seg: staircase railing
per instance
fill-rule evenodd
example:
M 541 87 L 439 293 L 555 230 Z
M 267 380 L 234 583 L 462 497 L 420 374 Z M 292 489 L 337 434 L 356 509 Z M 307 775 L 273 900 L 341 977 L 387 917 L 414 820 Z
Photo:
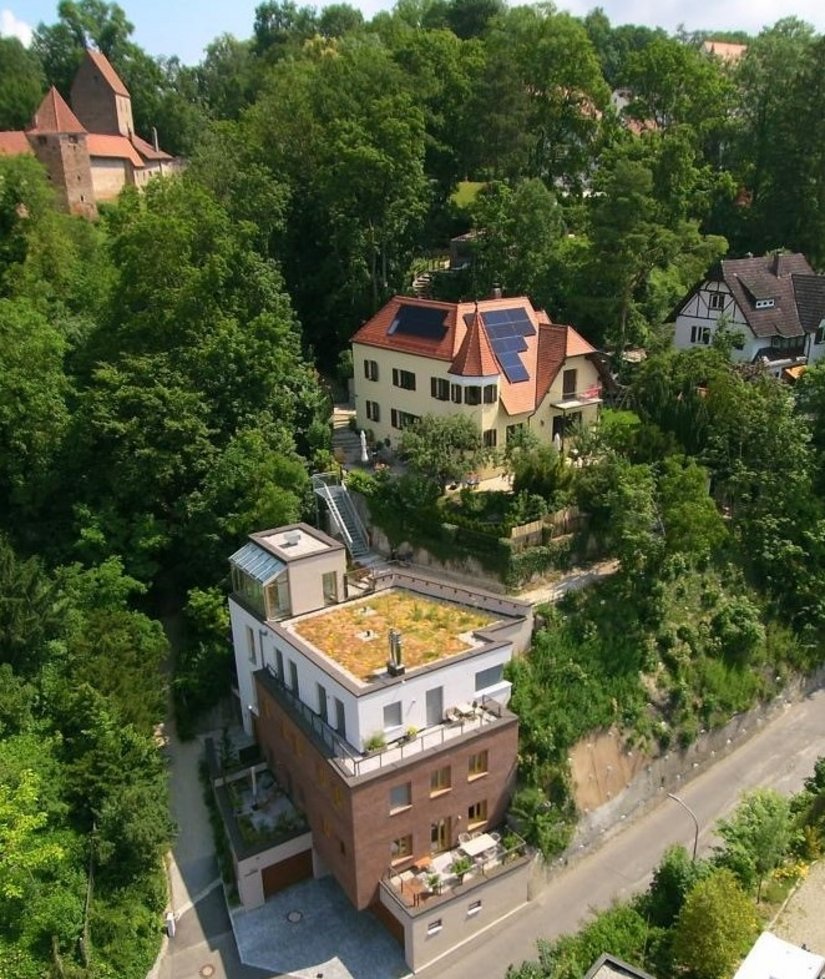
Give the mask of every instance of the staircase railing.
M 369 539 L 367 531 L 357 512 L 346 488 L 336 473 L 313 474 L 311 478 L 314 491 L 325 501 L 336 524 L 344 537 L 344 541 L 350 552 L 354 554 L 356 546 L 360 545 L 363 552 L 369 550 Z M 359 539 L 355 540 L 348 527 L 346 517 L 349 517 L 350 523 Z M 339 501 L 346 511 L 346 516 L 340 511 Z M 337 497 L 331 492 L 332 488 L 339 489 Z

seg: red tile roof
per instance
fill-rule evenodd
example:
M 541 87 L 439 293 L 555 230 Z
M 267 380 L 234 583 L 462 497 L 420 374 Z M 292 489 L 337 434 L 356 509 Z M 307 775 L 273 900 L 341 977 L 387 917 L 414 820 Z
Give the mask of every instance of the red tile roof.
M 136 151 L 127 137 L 116 135 L 89 133 L 87 137 L 87 144 L 90 157 L 128 159 L 136 168 L 144 168 L 144 161 Z
M 124 84 L 108 60 L 101 52 L 90 49 L 86 49 L 86 55 L 100 73 L 104 80 L 109 86 L 115 94 L 123 96 L 129 97 L 129 93 Z
M 19 131 L 5 131 L 0 133 L 0 155 L 12 155 L 34 154 L 25 132 Z
M 75 134 L 87 132 L 54 86 L 52 86 L 36 111 L 28 132 L 44 134 L 64 133 Z
M 160 149 L 156 150 L 152 144 L 138 136 L 134 134 L 131 137 L 132 144 L 137 151 L 146 160 L 169 160 L 173 159 L 171 155 Z
M 450 373 L 467 377 L 486 377 L 501 374 L 490 344 L 489 339 L 482 323 L 476 307 L 470 318 L 463 342 L 449 370 Z
M 395 296 L 354 334 L 352 342 L 415 355 L 438 361 L 450 361 L 450 373 L 466 376 L 500 376 L 499 391 L 505 410 L 512 416 L 534 411 L 546 394 L 567 357 L 593 353 L 593 348 L 572 328 L 551 323 L 545 311 L 535 310 L 527 297 L 480 300 L 477 304 L 439 302 L 411 297 Z M 527 381 L 510 382 L 499 367 L 484 325 L 484 314 L 490 311 L 515 308 L 523 310 L 537 332 L 525 338 L 527 349 L 519 354 L 528 375 Z M 402 306 L 442 310 L 444 315 L 444 336 L 425 337 L 396 332 L 393 328 Z

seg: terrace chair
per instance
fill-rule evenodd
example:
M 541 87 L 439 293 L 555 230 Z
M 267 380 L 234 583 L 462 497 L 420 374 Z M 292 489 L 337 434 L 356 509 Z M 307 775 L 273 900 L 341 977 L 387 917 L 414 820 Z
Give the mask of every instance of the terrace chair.
M 497 844 L 501 842 L 501 835 L 498 831 L 493 831 L 488 834 Z
M 464 844 L 469 842 L 473 838 L 469 832 L 461 832 L 458 836 L 458 840 L 459 844 Z

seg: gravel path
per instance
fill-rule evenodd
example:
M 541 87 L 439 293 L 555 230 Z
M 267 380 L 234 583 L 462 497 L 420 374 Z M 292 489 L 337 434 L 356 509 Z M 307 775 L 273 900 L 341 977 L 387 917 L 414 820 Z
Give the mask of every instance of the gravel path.
M 776 935 L 799 946 L 805 945 L 811 951 L 820 955 L 825 955 L 825 860 L 821 860 L 810 868 L 808 876 L 791 898 L 771 929 Z

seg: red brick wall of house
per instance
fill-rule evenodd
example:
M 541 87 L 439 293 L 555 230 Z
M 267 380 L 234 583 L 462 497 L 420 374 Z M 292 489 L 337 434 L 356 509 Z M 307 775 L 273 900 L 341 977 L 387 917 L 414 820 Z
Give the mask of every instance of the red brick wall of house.
M 482 800 L 487 802 L 487 826 L 491 828 L 502 822 L 515 781 L 518 732 L 517 720 L 503 721 L 481 734 L 451 741 L 445 748 L 392 767 L 385 773 L 354 785 L 347 782 L 268 691 L 258 683 L 260 715 L 255 726 L 258 739 L 275 774 L 297 806 L 305 812 L 312 831 L 314 848 L 357 908 L 366 908 L 376 900 L 379 882 L 391 868 L 393 841 L 409 834 L 412 838 L 412 857 L 392 864 L 397 872 L 411 865 L 415 858 L 430 854 L 431 823 L 442 818 L 451 819 L 450 844 L 455 845 L 459 833 L 467 830 L 468 807 Z M 430 796 L 430 773 L 448 764 L 451 769 L 451 789 L 435 797 Z M 410 782 L 412 806 L 391 815 L 390 792 L 394 786 Z M 470 755 L 488 751 L 488 774 L 468 780 Z

